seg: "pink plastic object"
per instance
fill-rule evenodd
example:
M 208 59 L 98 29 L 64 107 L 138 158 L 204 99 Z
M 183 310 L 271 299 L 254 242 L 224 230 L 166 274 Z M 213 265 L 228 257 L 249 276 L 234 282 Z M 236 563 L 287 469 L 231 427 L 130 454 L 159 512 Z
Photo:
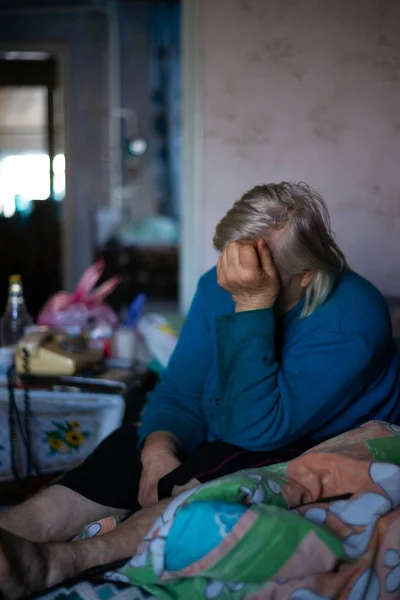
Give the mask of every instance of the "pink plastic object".
M 102 301 L 119 285 L 121 278 L 117 276 L 108 280 L 98 287 L 94 289 L 104 270 L 104 261 L 98 261 L 85 271 L 78 284 L 76 290 L 73 294 L 62 291 L 55 294 L 45 304 L 38 317 L 38 324 L 56 328 L 77 327 L 84 328 L 87 324 L 89 318 L 93 318 L 99 322 L 104 322 L 115 328 L 118 324 L 118 318 L 114 311 Z

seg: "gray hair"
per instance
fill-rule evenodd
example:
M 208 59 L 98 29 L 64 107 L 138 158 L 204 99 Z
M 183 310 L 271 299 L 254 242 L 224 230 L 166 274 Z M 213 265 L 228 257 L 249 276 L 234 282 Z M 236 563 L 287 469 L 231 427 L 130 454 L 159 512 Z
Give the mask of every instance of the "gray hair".
M 293 276 L 314 271 L 314 277 L 306 289 L 304 306 L 300 318 L 304 318 L 312 314 L 327 298 L 334 286 L 337 278 L 347 264 L 344 255 L 335 242 L 331 228 L 328 210 L 321 196 L 305 183 L 283 183 L 256 186 L 242 196 L 227 213 L 217 225 L 213 241 L 215 249 L 221 251 L 225 245 L 233 241 L 253 241 L 265 238 L 268 244 L 268 232 L 285 230 L 273 250 L 274 258 L 278 268 Z

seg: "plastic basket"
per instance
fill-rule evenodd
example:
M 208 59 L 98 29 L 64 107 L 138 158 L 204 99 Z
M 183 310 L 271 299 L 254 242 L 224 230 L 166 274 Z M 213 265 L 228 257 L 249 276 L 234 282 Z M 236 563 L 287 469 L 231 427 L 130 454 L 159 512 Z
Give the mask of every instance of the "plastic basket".
M 76 465 L 86 458 L 101 441 L 121 425 L 124 413 L 124 400 L 121 396 L 104 394 L 37 391 L 30 391 L 30 401 L 32 414 L 30 422 L 33 458 L 40 472 L 45 473 L 59 472 Z M 0 482 L 13 478 L 11 466 L 9 421 L 9 398 L 7 389 L 3 387 L 0 391 Z M 19 475 L 26 476 L 26 449 L 17 427 L 16 462 Z M 24 417 L 24 394 L 22 390 L 15 390 L 16 402 L 23 421 Z

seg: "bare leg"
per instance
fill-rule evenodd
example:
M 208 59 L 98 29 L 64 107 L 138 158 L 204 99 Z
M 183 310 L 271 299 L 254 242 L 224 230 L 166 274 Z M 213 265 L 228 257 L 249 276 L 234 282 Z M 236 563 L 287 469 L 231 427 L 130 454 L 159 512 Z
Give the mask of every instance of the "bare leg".
M 27 540 L 22 539 L 6 531 L 0 531 L 0 543 L 2 551 L 0 555 L 0 589 L 3 596 L 6 600 L 14 600 L 39 591 L 75 576 L 91 567 L 104 564 L 129 557 L 135 554 L 138 545 L 143 538 L 171 500 L 167 499 L 150 508 L 144 509 L 135 514 L 114 530 L 101 536 L 81 541 L 61 543 L 43 543 L 35 544 Z
M 66 576 L 70 577 L 95 566 L 106 564 L 133 556 L 136 552 L 138 546 L 156 520 L 170 503 L 171 499 L 166 499 L 149 508 L 143 509 L 133 515 L 114 530 L 106 534 L 80 541 L 63 544 L 48 544 L 49 557 L 48 568 L 48 585 L 53 585 L 64 580 Z M 65 572 L 65 554 L 66 546 L 70 561 L 70 567 Z
M 100 505 L 61 485 L 56 484 L 40 492 L 20 505 L 0 513 L 0 527 L 28 540 L 36 542 L 46 542 L 51 541 L 58 542 L 70 540 L 81 531 L 85 524 L 109 516 L 122 514 L 126 511 Z

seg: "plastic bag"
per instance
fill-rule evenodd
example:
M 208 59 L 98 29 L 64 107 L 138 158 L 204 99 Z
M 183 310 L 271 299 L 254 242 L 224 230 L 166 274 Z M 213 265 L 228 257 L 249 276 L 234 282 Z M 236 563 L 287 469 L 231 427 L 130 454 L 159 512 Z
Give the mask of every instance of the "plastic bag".
M 104 299 L 111 294 L 118 285 L 121 279 L 117 276 L 108 280 L 97 288 L 93 289 L 104 271 L 104 261 L 98 261 L 85 271 L 78 284 L 76 290 L 73 294 L 62 291 L 55 294 L 45 304 L 38 317 L 38 324 L 61 329 L 75 327 L 83 329 L 91 318 L 98 322 L 106 323 L 113 328 L 118 325 L 118 318 L 114 311 L 108 305 L 104 304 Z
M 151 357 L 157 361 L 163 369 L 166 367 L 177 343 L 177 333 L 171 327 L 166 319 L 162 316 L 158 314 L 149 314 L 139 319 L 137 326 L 137 330 L 144 341 Z

